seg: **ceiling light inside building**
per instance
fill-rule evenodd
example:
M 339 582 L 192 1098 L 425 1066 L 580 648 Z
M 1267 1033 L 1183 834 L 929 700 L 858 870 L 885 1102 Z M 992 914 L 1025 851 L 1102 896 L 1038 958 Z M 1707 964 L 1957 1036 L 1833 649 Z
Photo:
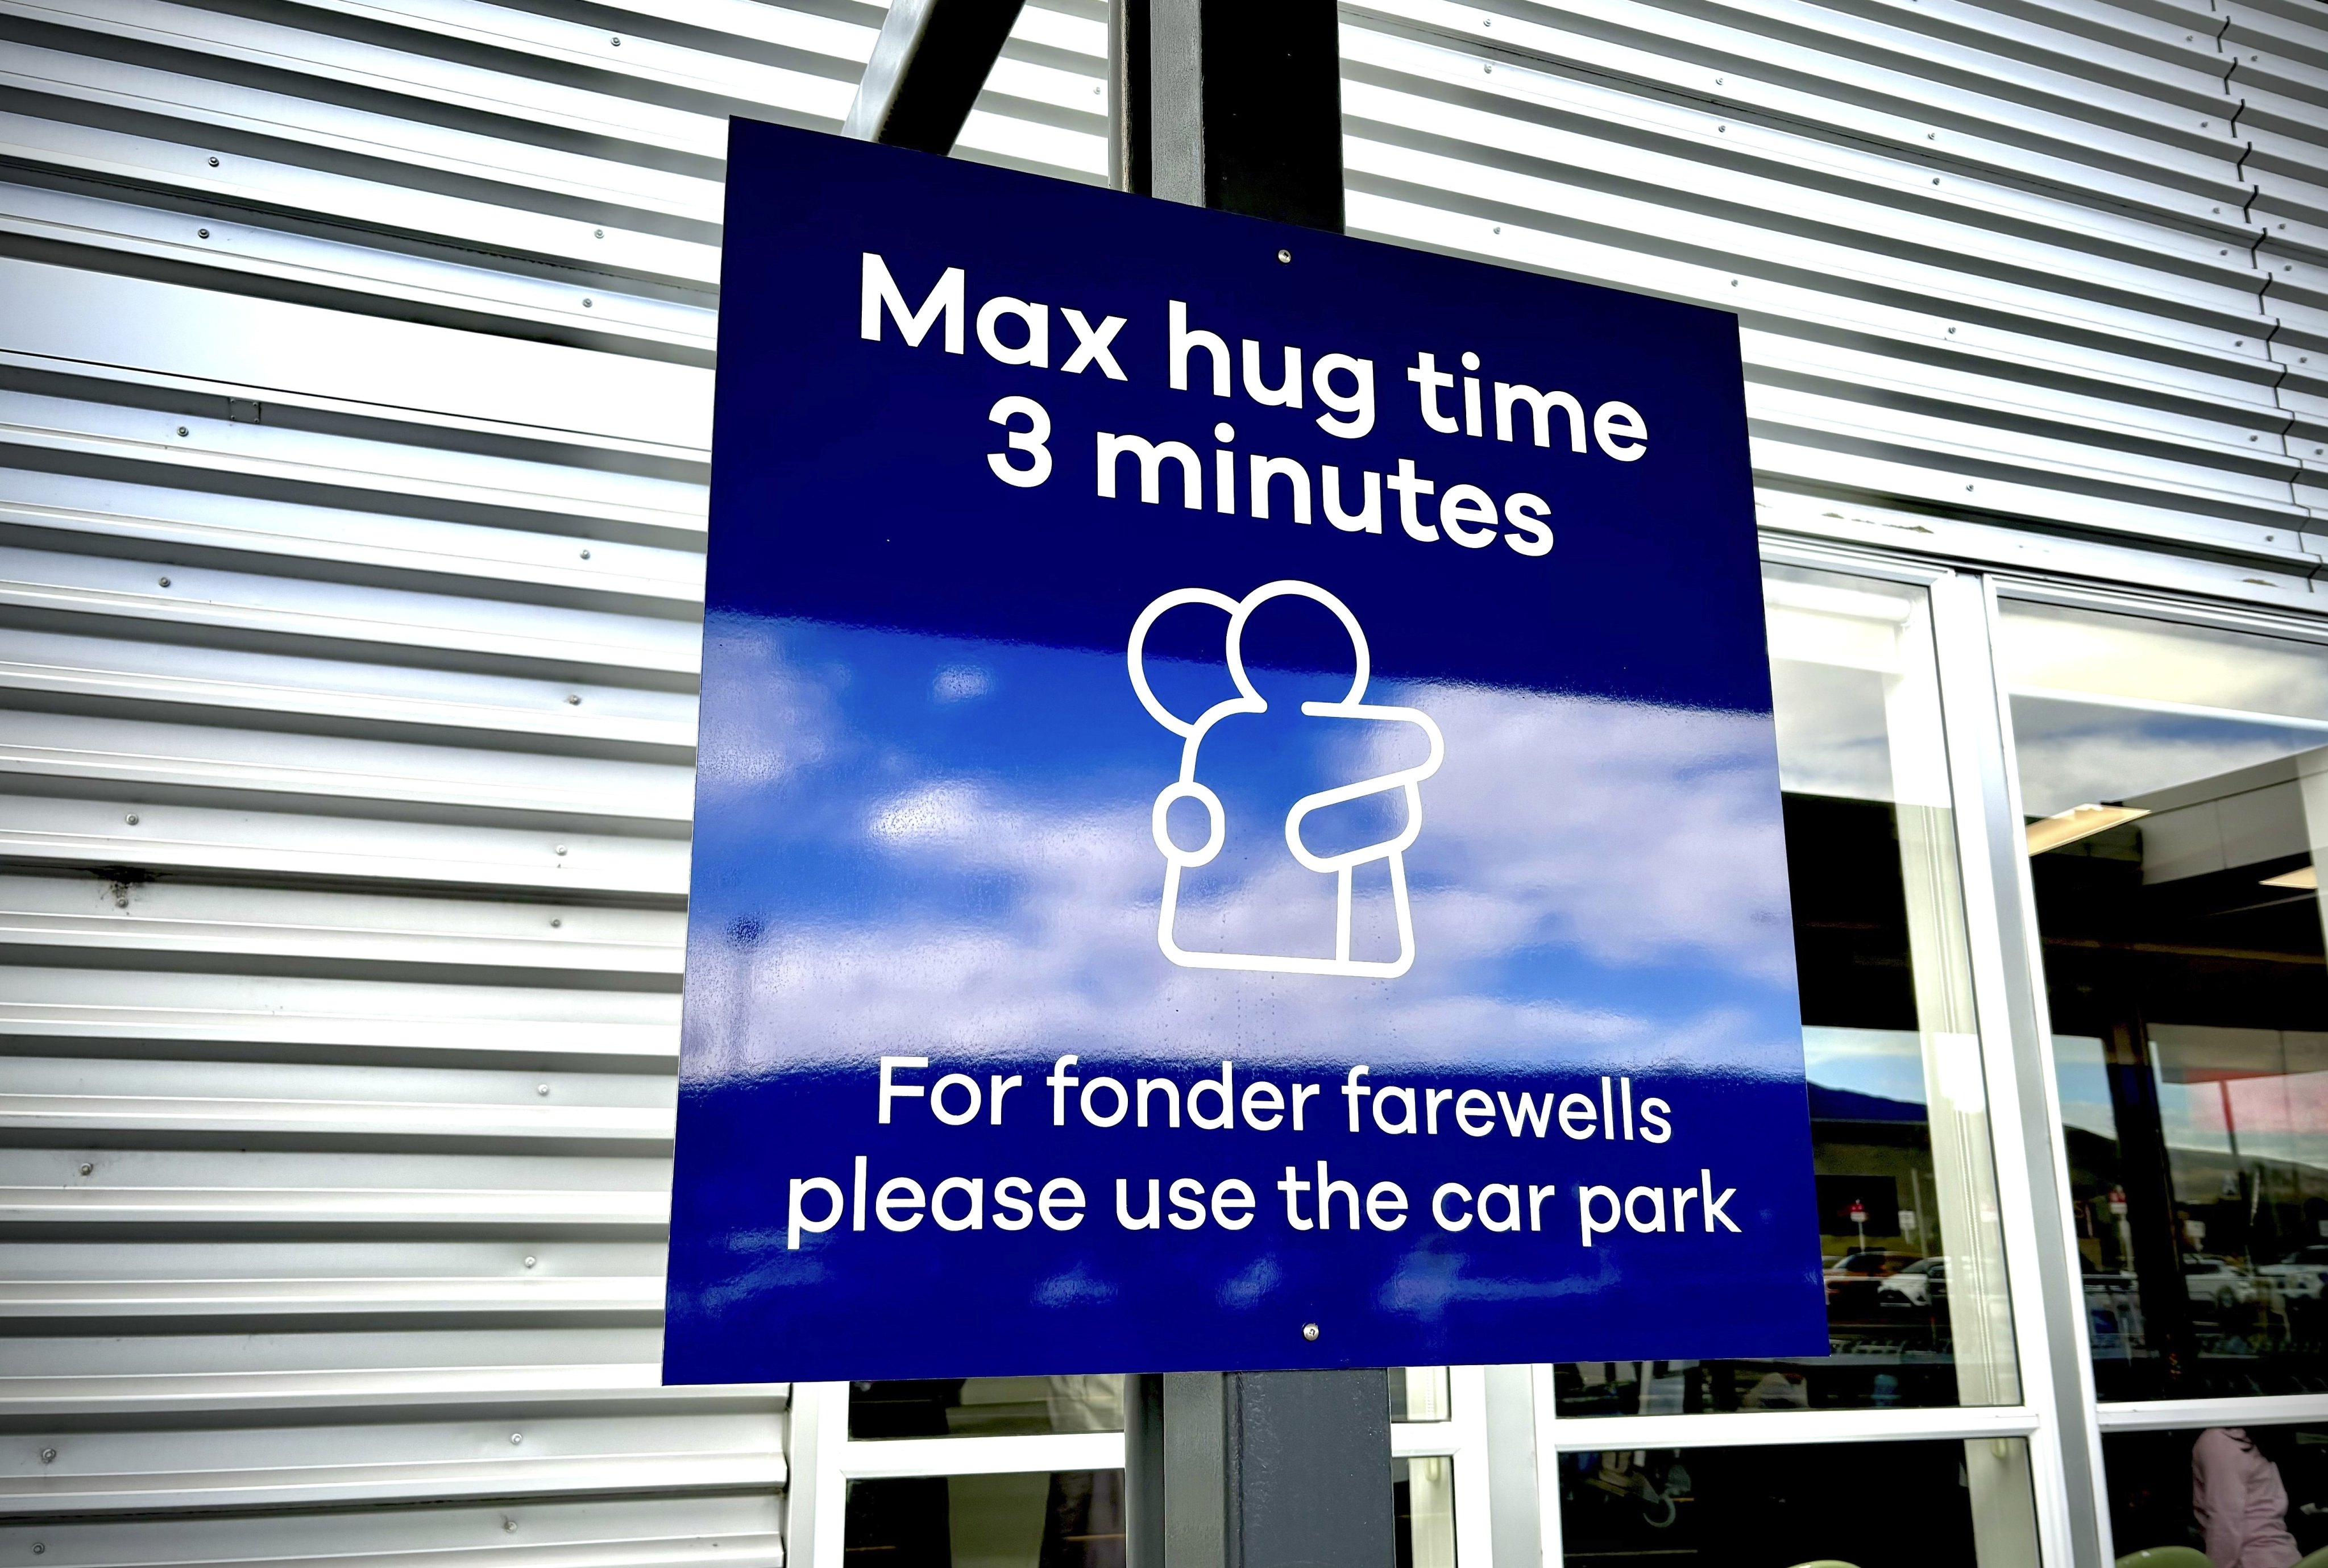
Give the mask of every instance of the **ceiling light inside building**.
M 2110 828 L 2150 814 L 2146 809 L 2108 804 L 2089 803 L 2029 823 L 2026 828 L 2027 851 L 2032 857 L 2065 846 Z

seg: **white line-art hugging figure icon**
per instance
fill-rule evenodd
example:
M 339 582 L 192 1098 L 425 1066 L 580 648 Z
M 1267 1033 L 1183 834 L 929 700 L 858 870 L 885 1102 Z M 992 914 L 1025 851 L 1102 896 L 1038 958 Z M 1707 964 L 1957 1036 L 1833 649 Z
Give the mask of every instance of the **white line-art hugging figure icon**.
M 1157 940 L 1171 962 L 1191 968 L 1391 979 L 1406 973 L 1415 959 L 1415 942 L 1403 859 L 1422 828 L 1420 783 L 1437 772 L 1444 757 L 1444 740 L 1433 719 L 1417 709 L 1363 702 L 1371 674 L 1369 644 L 1353 613 L 1333 594 L 1310 583 L 1283 578 L 1258 587 L 1240 601 L 1211 589 L 1190 587 L 1166 592 L 1147 606 L 1133 624 L 1126 653 L 1131 683 L 1144 709 L 1159 724 L 1184 738 L 1178 778 L 1158 795 L 1151 812 L 1151 836 L 1167 862 Z M 1414 765 L 1306 795 L 1294 802 L 1283 823 L 1284 842 L 1300 866 L 1338 878 L 1333 957 L 1188 952 L 1176 941 L 1175 926 L 1184 871 L 1207 865 L 1222 850 L 1228 823 L 1219 795 L 1196 777 L 1202 743 L 1216 723 L 1232 715 L 1264 713 L 1270 708 L 1249 677 L 1243 659 L 1243 634 L 1255 609 L 1285 596 L 1310 599 L 1332 613 L 1348 634 L 1355 656 L 1355 674 L 1346 696 L 1336 701 L 1303 701 L 1300 711 L 1315 718 L 1356 719 L 1416 727 L 1428 740 L 1428 756 Z M 1144 663 L 1144 644 L 1153 624 L 1167 612 L 1184 606 L 1206 606 L 1228 614 L 1225 662 L 1238 695 L 1216 703 L 1191 721 L 1164 707 L 1150 687 Z M 1316 811 L 1392 791 L 1403 793 L 1403 823 L 1389 840 L 1328 855 L 1315 855 L 1303 841 L 1302 822 Z M 1354 873 L 1376 861 L 1385 862 L 1399 942 L 1395 959 L 1369 961 L 1352 957 Z M 1181 800 L 1195 800 L 1206 812 L 1208 836 L 1196 850 L 1181 849 L 1168 833 L 1168 813 Z

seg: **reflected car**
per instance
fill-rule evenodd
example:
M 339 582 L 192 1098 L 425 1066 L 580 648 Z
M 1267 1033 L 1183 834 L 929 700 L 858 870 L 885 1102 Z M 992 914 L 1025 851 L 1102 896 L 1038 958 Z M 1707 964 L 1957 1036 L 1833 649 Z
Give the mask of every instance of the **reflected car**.
M 2257 1272 L 2260 1278 L 2277 1297 L 2284 1300 L 2319 1300 L 2328 1289 L 2328 1244 L 2314 1244 L 2302 1248 L 2276 1263 L 2264 1265 Z
M 1876 1290 L 1877 1303 L 1884 1308 L 1932 1310 L 1945 1305 L 1947 1300 L 1946 1259 L 1942 1257 L 1927 1257 L 1908 1264 L 1882 1281 Z
M 1844 1310 L 1873 1310 L 1877 1305 L 1878 1282 L 1895 1275 L 1910 1265 L 1921 1261 L 1920 1254 L 1877 1247 L 1852 1249 L 1827 1265 L 1823 1272 L 1829 1312 Z
M 2211 1307 L 2219 1311 L 2253 1303 L 2259 1295 L 2255 1280 L 2240 1268 L 2218 1255 L 2185 1253 L 2182 1258 L 2186 1294 L 2196 1304 Z

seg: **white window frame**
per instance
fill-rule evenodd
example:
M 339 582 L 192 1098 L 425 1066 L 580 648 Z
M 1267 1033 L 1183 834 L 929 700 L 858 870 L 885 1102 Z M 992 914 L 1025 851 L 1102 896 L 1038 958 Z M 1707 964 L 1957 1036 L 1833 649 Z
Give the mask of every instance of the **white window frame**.
M 1122 1432 L 857 1440 L 848 1434 L 850 1383 L 795 1383 L 791 1394 L 791 1462 L 784 1534 L 789 1568 L 844 1568 L 846 1499 L 851 1480 L 1123 1469 L 1125 1450 Z M 1394 1422 L 1391 1431 L 1391 1458 L 1447 1457 L 1454 1469 L 1457 1568 L 1491 1568 L 1486 1546 L 1491 1537 L 1483 1368 L 1450 1368 L 1450 1417 L 1443 1421 Z
M 2137 588 L 2054 577 L 1992 570 L 1983 578 L 1985 616 L 1992 649 L 2004 600 L 2080 608 L 2328 645 L 2328 618 L 2295 612 L 2278 602 L 2224 603 L 2223 567 L 2153 556 Z M 2092 1475 L 2091 1516 L 2102 1563 L 2116 1558 L 2100 1439 L 2105 1432 L 2299 1422 L 2328 1418 L 2328 1394 L 2295 1394 L 2101 1403 L 2097 1396 L 2081 1292 L 2078 1291 L 2070 1331 L 2053 1346 L 2054 1356 L 2075 1355 Z M 2035 1061 L 2047 1087 L 2042 1131 L 2052 1144 L 2064 1202 L 2069 1186 L 2067 1148 L 2058 1098 L 2041 938 L 2036 917 L 2033 874 L 2022 854 L 2004 891 L 2017 904 L 2032 1017 L 2027 1020 Z M 2006 800 L 2005 822 L 2016 828 L 2023 820 L 2007 691 L 2000 672 L 1992 668 Z M 2064 1292 L 2079 1279 L 2074 1232 L 2065 1226 Z

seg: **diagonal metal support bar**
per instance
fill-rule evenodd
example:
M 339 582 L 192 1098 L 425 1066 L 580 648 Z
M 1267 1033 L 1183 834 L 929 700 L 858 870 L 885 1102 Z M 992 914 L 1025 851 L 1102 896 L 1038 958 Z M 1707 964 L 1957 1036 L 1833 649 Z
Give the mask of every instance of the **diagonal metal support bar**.
M 950 152 L 1021 9 L 1023 0 L 896 0 L 889 9 L 843 127 L 844 136 L 943 155 Z

